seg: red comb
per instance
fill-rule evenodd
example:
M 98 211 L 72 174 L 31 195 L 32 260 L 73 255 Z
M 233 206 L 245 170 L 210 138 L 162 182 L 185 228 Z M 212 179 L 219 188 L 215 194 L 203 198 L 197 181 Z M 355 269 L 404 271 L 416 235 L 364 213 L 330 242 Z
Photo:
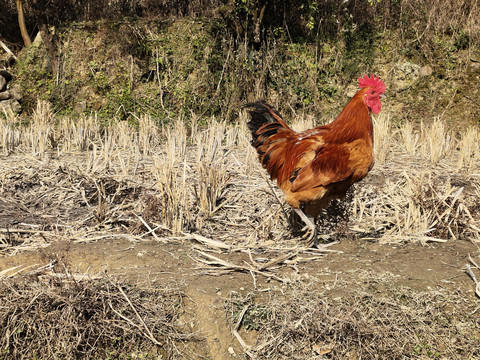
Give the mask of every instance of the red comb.
M 385 93 L 386 88 L 384 83 L 383 82 L 378 76 L 376 78 L 372 73 L 370 77 L 366 76 L 365 74 L 363 78 L 358 78 L 359 83 L 358 84 L 360 88 L 363 88 L 368 87 L 372 88 L 377 92 L 381 93 Z

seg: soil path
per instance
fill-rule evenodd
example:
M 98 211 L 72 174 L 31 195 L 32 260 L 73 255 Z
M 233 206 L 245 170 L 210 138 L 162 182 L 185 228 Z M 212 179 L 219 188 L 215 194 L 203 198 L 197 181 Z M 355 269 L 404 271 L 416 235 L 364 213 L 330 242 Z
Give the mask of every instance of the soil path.
M 235 358 L 234 354 L 242 354 L 243 350 L 232 335 L 224 305 L 230 293 L 234 291 L 243 295 L 256 290 L 250 274 L 235 272 L 220 276 L 205 275 L 195 260 L 196 252 L 191 243 L 185 242 L 162 244 L 155 242 L 132 243 L 127 241 L 117 240 L 84 244 L 58 242 L 42 250 L 24 252 L 11 256 L 0 256 L 0 271 L 18 266 L 41 266 L 55 260 L 65 265 L 72 272 L 94 276 L 105 272 L 111 276 L 143 286 L 158 286 L 168 283 L 175 283 L 183 287 L 191 302 L 187 305 L 195 316 L 193 328 L 207 338 L 208 352 L 203 355 L 211 360 Z M 339 253 L 329 253 L 319 260 L 292 267 L 284 267 L 277 271 L 283 276 L 303 275 L 319 278 L 319 285 L 330 290 L 327 294 L 337 297 L 366 285 L 357 281 L 358 275 L 365 272 L 373 272 L 378 275 L 387 274 L 391 277 L 394 286 L 405 286 L 421 290 L 439 287 L 464 292 L 468 298 L 474 298 L 474 283 L 464 272 L 469 255 L 479 260 L 480 245 L 464 241 L 452 241 L 424 246 L 413 244 L 393 246 L 360 240 L 346 239 L 331 247 Z M 275 292 L 276 281 L 258 277 L 256 288 Z M 217 255 L 234 263 L 248 261 L 248 255 L 237 253 Z M 352 285 L 336 290 L 335 286 L 339 281 Z

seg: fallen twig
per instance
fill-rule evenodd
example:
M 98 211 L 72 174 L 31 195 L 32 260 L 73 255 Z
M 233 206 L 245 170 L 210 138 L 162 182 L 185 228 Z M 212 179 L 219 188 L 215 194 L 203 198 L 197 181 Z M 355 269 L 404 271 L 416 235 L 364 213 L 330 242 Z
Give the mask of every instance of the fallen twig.
M 242 347 L 246 354 L 252 359 L 256 359 L 256 356 L 249 350 L 251 350 L 251 346 L 247 345 L 243 339 L 238 332 L 241 326 L 243 318 L 250 305 L 246 304 L 239 315 L 235 328 L 231 331 L 236 338 L 239 343 Z
M 480 270 L 480 266 L 474 261 L 470 254 L 468 256 L 469 261 L 473 264 L 471 265 L 473 265 L 478 269 Z
M 153 334 L 140 315 L 130 300 L 121 287 L 117 284 L 115 284 L 110 280 L 111 284 L 117 287 L 117 288 L 125 299 L 131 308 L 134 312 L 146 332 L 146 337 L 150 339 L 154 344 L 161 346 L 165 345 L 164 344 L 158 341 L 153 335 Z M 111 308 L 115 313 L 133 325 L 139 328 L 140 329 L 139 325 L 134 324 L 131 320 L 118 313 L 112 306 L 111 302 L 109 302 L 109 304 Z
M 286 260 L 288 260 L 292 258 L 298 254 L 298 251 L 297 251 L 283 255 L 264 264 L 258 267 L 258 270 L 264 270 L 275 265 L 282 263 Z
M 14 53 L 10 50 L 4 42 L 0 40 L 0 46 L 9 54 L 15 59 L 17 59 L 17 58 Z
M 192 233 L 187 233 L 183 235 L 185 235 L 187 239 L 192 239 L 201 243 L 208 246 L 212 247 L 216 249 L 231 250 L 232 248 L 231 246 L 224 243 L 220 241 L 207 238 L 198 234 Z
M 270 273 L 263 271 L 259 270 L 248 263 L 247 266 L 240 265 L 231 263 L 222 259 L 198 250 L 197 250 L 199 254 L 210 260 L 200 259 L 193 259 L 204 264 L 211 266 L 210 270 L 217 270 L 218 265 L 219 266 L 224 268 L 222 272 L 225 273 L 225 271 L 230 272 L 232 271 L 251 272 L 270 278 L 271 278 L 283 283 L 288 283 L 289 280 L 282 278 Z
M 159 238 L 155 232 L 155 230 L 151 228 L 149 224 L 140 216 L 132 212 L 144 225 L 148 230 L 148 233 L 150 233 L 154 236 L 155 240 L 159 241 L 160 242 L 165 243 L 165 241 L 164 240 Z M 157 225 L 156 230 L 158 227 Z
M 466 265 L 467 273 L 470 276 L 474 282 L 476 286 L 475 287 L 475 293 L 479 298 L 480 296 L 480 281 L 479 283 L 469 264 Z

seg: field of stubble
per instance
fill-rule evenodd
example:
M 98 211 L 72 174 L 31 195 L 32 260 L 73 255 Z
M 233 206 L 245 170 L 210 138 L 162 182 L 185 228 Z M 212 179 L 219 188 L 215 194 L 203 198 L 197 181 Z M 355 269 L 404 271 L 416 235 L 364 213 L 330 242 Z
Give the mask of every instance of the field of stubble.
M 66 119 L 54 116 L 47 103 L 40 103 L 29 126 L 18 125 L 15 117 L 0 121 L 0 275 L 2 283 L 0 290 L 0 358 L 85 359 L 137 358 L 142 359 L 204 358 L 209 359 L 364 359 L 385 358 L 480 359 L 480 287 L 475 282 L 480 276 L 480 129 L 450 129 L 442 118 L 426 124 L 401 123 L 387 112 L 375 118 L 375 167 L 364 181 L 358 184 L 345 202 L 334 203 L 317 222 L 324 242 L 320 249 L 309 249 L 280 191 L 259 166 L 247 134 L 245 113 L 235 125 L 211 119 L 205 127 L 176 121 L 162 127 L 143 115 L 136 126 L 123 122 L 105 127 L 94 118 Z M 291 125 L 298 130 L 320 124 L 313 118 L 298 116 Z

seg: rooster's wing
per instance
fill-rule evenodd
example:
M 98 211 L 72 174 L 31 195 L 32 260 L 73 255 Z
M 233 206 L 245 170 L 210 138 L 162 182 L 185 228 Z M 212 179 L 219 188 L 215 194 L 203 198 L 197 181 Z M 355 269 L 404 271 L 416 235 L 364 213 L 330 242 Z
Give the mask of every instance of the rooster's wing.
M 289 180 L 291 183 L 290 191 L 297 192 L 311 189 L 322 186 L 324 187 L 331 184 L 349 179 L 354 182 L 359 180 L 365 176 L 371 168 L 373 164 L 372 145 L 365 139 L 358 139 L 350 143 L 339 144 L 320 141 L 316 141 L 318 145 L 312 154 L 312 151 L 305 153 L 299 160 Z

